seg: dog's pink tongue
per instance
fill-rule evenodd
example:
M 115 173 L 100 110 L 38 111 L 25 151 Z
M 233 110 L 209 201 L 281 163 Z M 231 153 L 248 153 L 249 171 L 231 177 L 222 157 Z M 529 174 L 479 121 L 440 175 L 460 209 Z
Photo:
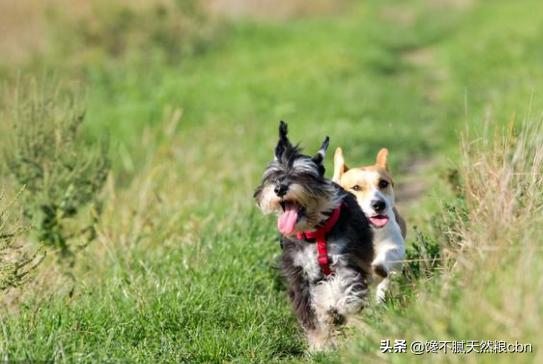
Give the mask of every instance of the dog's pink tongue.
M 387 216 L 382 215 L 378 215 L 369 218 L 370 222 L 375 226 L 380 228 L 386 225 L 388 221 L 389 220 Z
M 295 226 L 298 216 L 298 210 L 297 206 L 288 203 L 285 207 L 285 211 L 279 216 L 277 224 L 279 232 L 283 235 L 289 235 L 294 232 Z

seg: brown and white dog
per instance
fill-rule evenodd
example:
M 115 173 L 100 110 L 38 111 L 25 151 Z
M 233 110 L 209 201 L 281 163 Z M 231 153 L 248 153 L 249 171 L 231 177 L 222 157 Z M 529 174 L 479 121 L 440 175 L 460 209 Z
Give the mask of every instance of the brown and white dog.
M 370 222 L 374 235 L 373 239 L 375 255 L 372 265 L 375 282 L 377 283 L 376 298 L 378 302 L 382 302 L 385 298 L 390 281 L 390 274 L 401 272 L 402 264 L 405 254 L 405 247 L 406 225 L 395 206 L 394 183 L 389 172 L 387 159 L 388 151 L 385 147 L 379 151 L 374 165 L 352 168 L 348 168 L 344 160 L 342 148 L 337 148 L 334 157 L 334 170 L 333 181 L 339 184 L 347 191 L 355 195 L 358 203 Z

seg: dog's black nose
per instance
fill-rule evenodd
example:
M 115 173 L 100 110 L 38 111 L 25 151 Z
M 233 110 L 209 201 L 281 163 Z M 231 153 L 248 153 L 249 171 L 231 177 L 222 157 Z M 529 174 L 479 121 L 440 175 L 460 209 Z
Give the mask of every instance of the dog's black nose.
M 282 197 L 287 193 L 288 189 L 288 185 L 282 184 L 280 184 L 275 186 L 274 191 L 275 192 L 277 196 Z
M 379 213 L 384 211 L 386 207 L 386 203 L 382 200 L 375 200 L 371 201 L 371 206 L 374 210 L 375 212 Z

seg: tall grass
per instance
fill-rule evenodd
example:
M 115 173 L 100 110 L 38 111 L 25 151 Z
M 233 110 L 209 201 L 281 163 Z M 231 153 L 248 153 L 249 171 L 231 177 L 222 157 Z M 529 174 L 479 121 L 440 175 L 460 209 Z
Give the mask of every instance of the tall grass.
M 380 340 L 388 338 L 407 339 L 407 343 L 418 340 L 504 340 L 510 343 L 521 342 L 537 348 L 543 345 L 540 329 L 543 322 L 543 305 L 540 299 L 543 293 L 543 240 L 541 233 L 543 218 L 543 121 L 538 119 L 510 125 L 509 129 L 496 131 L 492 136 L 488 131 L 476 138 L 466 134 L 462 142 L 462 156 L 459 168 L 460 190 L 456 206 L 463 205 L 462 209 L 450 209 L 445 213 L 448 229 L 443 230 L 446 235 L 439 238 L 442 242 L 442 269 L 433 279 L 420 282 L 407 306 L 399 309 L 392 304 L 378 316 L 383 320 L 365 328 L 363 337 L 351 348 L 345 349 L 345 358 L 353 362 L 364 356 L 374 359 L 391 359 L 395 362 L 410 362 L 413 358 L 408 354 L 381 354 L 378 350 Z M 494 354 L 467 355 L 450 353 L 446 355 L 427 354 L 418 358 L 425 362 L 443 361 L 448 362 L 510 362 L 510 356 Z M 526 353 L 516 357 L 517 362 L 541 362 L 542 354 L 536 350 L 532 355 Z
M 347 6 L 344 14 L 332 11 L 310 18 L 302 8 L 276 22 L 232 18 L 228 31 L 219 33 L 198 11 L 191 13 L 192 0 L 57 1 L 53 2 L 67 13 L 47 18 L 37 32 L 31 23 L 23 28 L 46 41 L 22 72 L 36 75 L 49 66 L 63 79 L 84 78 L 87 90 L 85 123 L 75 144 L 111 133 L 112 172 L 104 183 L 102 215 L 93 224 L 96 240 L 78 254 L 71 281 L 56 262 L 48 258 L 40 265 L 34 279 L 0 303 L 0 356 L 5 360 L 177 362 L 376 361 L 412 362 L 411 355 L 379 355 L 379 339 L 389 337 L 412 339 L 502 339 L 532 342 L 537 350 L 541 311 L 537 298 L 540 293 L 540 200 L 540 162 L 534 163 L 541 123 L 532 122 L 501 133 L 467 136 L 459 153 L 457 131 L 464 119 L 464 96 L 470 105 L 469 114 L 477 118 L 489 105 L 501 120 L 525 103 L 526 95 L 541 87 L 540 2 L 512 2 L 371 0 Z M 250 195 L 275 143 L 276 120 L 287 119 L 295 136 L 311 152 L 325 134 L 348 151 L 352 159 L 364 165 L 385 144 L 393 153 L 392 168 L 401 186 L 415 187 L 410 200 L 398 199 L 411 228 L 408 237 L 410 268 L 395 297 L 383 307 L 371 307 L 360 315 L 366 324 L 339 352 L 309 357 L 274 266 L 279 249 L 273 222 L 256 213 Z M 455 191 L 447 190 L 437 175 L 446 168 L 445 158 L 461 164 L 451 176 Z M 426 356 L 423 361 L 496 361 L 492 356 Z M 68 217 L 65 232 L 77 233 L 88 225 L 86 204 L 82 216 Z M 266 8 L 252 3 L 266 20 L 283 10 L 272 1 Z M 2 35 L 19 46 L 20 21 Z M 0 60 L 0 74 L 13 79 L 18 72 Z M 15 140 L 4 123 L 0 123 L 0 141 Z M 56 115 L 71 112 L 67 104 L 57 103 Z M 33 13 L 42 8 L 36 0 L 26 1 Z M 14 104 L 9 99 L 1 102 L 0 109 L 11 110 Z M 31 196 L 24 206 L 30 207 L 41 199 Z M 325 1 L 305 2 L 308 10 Z M 433 168 L 413 168 L 418 160 Z M 6 177 L 6 191 L 17 191 Z M 541 359 L 522 355 L 516 361 Z M 534 109 L 543 109 L 536 97 Z M 398 172 L 401 165 L 409 176 Z M 287 4 L 294 9 L 299 0 Z
M 530 120 L 524 122 L 519 126 L 511 123 L 508 129 L 494 135 L 485 135 L 474 140 L 464 137 L 462 144 L 462 160 L 461 171 L 464 195 L 469 211 L 466 224 L 462 229 L 460 249 L 466 253 L 480 255 L 489 249 L 509 248 L 530 233 L 542 217 L 540 213 L 543 206 L 543 122 Z
M 22 241 L 24 230 L 14 217 L 13 209 L 14 211 L 13 203 L 6 203 L 4 196 L 0 194 L 0 293 L 3 293 L 11 288 L 20 287 L 30 279 L 37 266 L 40 264 L 44 256 L 41 252 L 29 250 Z
M 23 190 L 25 216 L 29 219 L 37 234 L 37 240 L 59 249 L 63 256 L 72 256 L 74 246 L 91 241 L 95 236 L 94 228 L 100 209 L 99 193 L 109 172 L 109 160 L 107 154 L 107 144 L 93 145 L 84 141 L 81 131 L 85 113 L 79 92 L 68 88 L 62 88 L 55 83 L 47 80 L 38 81 L 29 81 L 20 83 L 16 98 L 13 103 L 11 117 L 12 128 L 8 131 L 11 136 L 10 141 L 4 149 L 5 163 L 16 181 Z M 90 205 L 87 222 L 79 221 L 77 225 L 72 222 Z

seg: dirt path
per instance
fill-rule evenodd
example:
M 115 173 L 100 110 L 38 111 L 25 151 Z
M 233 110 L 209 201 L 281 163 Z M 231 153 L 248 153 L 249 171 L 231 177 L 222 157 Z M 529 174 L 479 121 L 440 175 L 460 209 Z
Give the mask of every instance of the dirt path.
M 395 189 L 396 199 L 396 203 L 400 211 L 408 211 L 413 209 L 418 204 L 423 197 L 431 191 L 431 178 L 429 177 L 432 173 L 432 169 L 436 167 L 437 161 L 430 159 L 415 159 L 401 170 L 397 178 L 399 181 Z

